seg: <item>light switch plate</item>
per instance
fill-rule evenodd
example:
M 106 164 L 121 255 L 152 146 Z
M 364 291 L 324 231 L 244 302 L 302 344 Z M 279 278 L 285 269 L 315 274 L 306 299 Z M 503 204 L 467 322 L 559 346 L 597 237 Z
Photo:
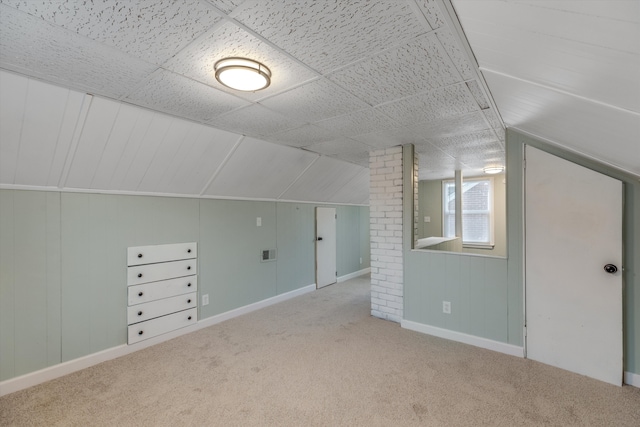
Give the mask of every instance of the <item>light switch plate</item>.
M 257 227 L 261 227 L 262 225 L 262 221 L 261 217 L 257 217 L 256 223 Z
M 209 304 L 209 295 L 207 294 L 203 295 L 202 296 L 202 306 L 205 306 Z

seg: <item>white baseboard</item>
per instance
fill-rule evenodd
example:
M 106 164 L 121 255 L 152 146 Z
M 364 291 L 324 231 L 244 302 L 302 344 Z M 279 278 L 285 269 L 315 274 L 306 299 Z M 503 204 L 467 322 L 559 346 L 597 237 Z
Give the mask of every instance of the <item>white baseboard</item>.
M 637 374 L 629 372 L 625 372 L 624 375 L 624 384 L 625 384 L 639 388 L 640 388 L 640 374 Z
M 369 274 L 371 270 L 370 267 L 342 276 L 338 277 L 337 279 L 337 283 L 339 283 L 364 275 Z
M 403 319 L 401 322 L 401 327 L 407 329 L 463 343 L 475 346 L 522 358 L 524 357 L 524 351 L 523 347 L 513 345 L 463 333 L 440 328 Z
M 52 366 L 0 382 L 0 396 L 6 395 L 92 366 L 110 360 L 120 357 L 163 342 L 216 324 L 283 301 L 314 291 L 316 287 L 315 283 L 307 286 L 242 307 L 201 320 L 192 325 L 130 345 L 121 345 Z

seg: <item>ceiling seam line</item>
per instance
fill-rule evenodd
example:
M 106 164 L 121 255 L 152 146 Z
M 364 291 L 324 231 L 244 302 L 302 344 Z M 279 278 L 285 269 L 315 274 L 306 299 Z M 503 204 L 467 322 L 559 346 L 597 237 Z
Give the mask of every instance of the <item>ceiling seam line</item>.
M 93 96 L 89 94 L 85 94 L 74 132 L 71 143 L 68 149 L 62 173 L 58 181 L 58 188 L 63 189 L 66 185 L 71 167 L 75 157 L 79 143 L 79 141 L 82 135 L 93 99 Z
M 296 184 L 301 178 L 311 167 L 313 165 L 318 161 L 320 157 L 323 157 L 319 154 L 317 154 L 317 157 L 312 161 L 310 163 L 293 181 L 289 184 L 281 194 L 279 194 L 276 200 L 279 200 Z
M 227 154 L 221 163 L 216 169 L 199 194 L 200 197 L 204 196 L 206 192 L 210 187 L 214 181 L 239 147 L 245 138 L 244 134 L 240 136 L 234 145 L 231 149 Z
M 497 71 L 484 67 L 479 67 L 480 70 L 511 79 L 541 88 L 550 90 L 554 92 L 570 96 L 573 98 L 579 99 L 587 102 L 595 104 L 640 117 L 640 112 L 637 112 L 620 107 L 615 106 L 611 104 L 582 96 L 557 88 L 521 78 Z

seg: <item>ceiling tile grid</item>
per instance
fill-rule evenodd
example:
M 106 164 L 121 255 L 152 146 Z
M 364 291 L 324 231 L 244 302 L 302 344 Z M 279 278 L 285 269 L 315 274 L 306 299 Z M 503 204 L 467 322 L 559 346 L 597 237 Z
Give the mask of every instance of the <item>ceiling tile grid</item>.
M 188 117 L 200 121 L 207 121 L 218 115 L 249 104 L 248 102 L 193 80 L 187 79 L 174 73 L 160 69 L 151 75 L 143 85 L 124 99 L 125 101 L 182 117 Z
M 437 29 L 442 27 L 446 25 L 444 18 L 436 0 L 416 0 L 416 2 L 420 8 L 423 14 L 432 28 Z
M 291 118 L 268 109 L 259 104 L 253 104 L 246 107 L 240 108 L 219 116 L 207 121 L 207 123 L 219 128 L 247 136 L 259 137 L 274 134 L 299 127 L 304 123 Z
M 312 79 L 319 75 L 308 69 L 231 22 L 224 22 L 199 38 L 165 63 L 163 67 L 172 71 L 247 100 L 254 101 L 278 93 Z M 272 74 L 270 87 L 256 92 L 243 92 L 235 91 L 222 85 L 215 79 L 214 64 L 219 60 L 228 57 L 239 57 L 250 58 L 267 65 Z
M 297 120 L 310 123 L 366 108 L 368 105 L 350 93 L 332 84 L 325 79 L 319 79 L 300 86 L 288 91 L 263 100 L 259 103 L 286 116 L 291 117 Z
M 430 33 L 421 36 L 407 43 L 340 70 L 328 76 L 328 78 L 372 106 L 402 98 L 456 83 L 462 80 L 447 54 L 434 33 Z
M 419 95 L 377 107 L 377 110 L 390 117 L 401 125 L 406 126 L 416 123 L 429 122 L 441 119 L 453 118 L 479 110 L 479 106 L 464 83 L 460 83 L 442 88 Z
M 311 124 L 307 124 L 300 127 L 265 137 L 263 139 L 270 142 L 296 147 L 304 147 L 319 143 L 336 139 L 338 135 L 331 131 Z
M 38 77 L 71 88 L 116 98 L 123 96 L 135 88 L 156 67 L 119 50 L 93 41 L 87 38 L 2 4 L 0 4 L 0 67 L 21 73 Z
M 49 2 L 32 1 L 0 0 L 2 2 L 29 14 L 98 42 L 114 47 L 133 56 L 154 64 L 160 64 L 172 56 L 222 18 L 214 10 L 198 0 L 183 0 L 178 2 L 136 1 L 103 1 L 79 2 L 75 0 L 60 0 Z
M 380 51 L 403 40 L 409 40 L 426 31 L 425 27 L 415 15 L 407 2 L 391 0 L 372 1 L 364 0 L 353 0 L 346 2 L 338 0 L 301 0 L 293 2 L 284 2 L 277 0 L 267 0 L 258 2 L 246 2 L 232 14 L 234 18 L 273 43 L 313 69 L 323 74 L 341 67 L 372 53 Z
M 367 152 L 371 147 L 361 142 L 347 138 L 339 138 L 339 139 L 317 143 L 305 147 L 305 149 L 325 155 L 335 155 L 349 153 L 356 153 Z
M 347 137 L 365 133 L 375 132 L 390 129 L 400 125 L 387 116 L 371 108 L 344 114 L 340 116 L 313 123 L 318 126 L 338 133 L 343 136 Z
M 466 54 L 464 54 L 460 48 L 459 43 L 453 36 L 447 26 L 436 31 L 436 36 L 448 54 L 451 60 L 464 80 L 470 80 L 476 78 L 475 70 Z

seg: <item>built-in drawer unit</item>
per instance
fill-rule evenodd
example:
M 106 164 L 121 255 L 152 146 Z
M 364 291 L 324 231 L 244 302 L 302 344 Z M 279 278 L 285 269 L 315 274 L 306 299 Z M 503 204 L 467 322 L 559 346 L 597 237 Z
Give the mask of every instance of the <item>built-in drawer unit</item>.
M 197 322 L 197 242 L 165 245 L 130 247 L 127 252 L 128 265 L 127 278 L 128 305 L 127 309 L 128 343 L 132 344 L 150 338 L 193 324 Z

